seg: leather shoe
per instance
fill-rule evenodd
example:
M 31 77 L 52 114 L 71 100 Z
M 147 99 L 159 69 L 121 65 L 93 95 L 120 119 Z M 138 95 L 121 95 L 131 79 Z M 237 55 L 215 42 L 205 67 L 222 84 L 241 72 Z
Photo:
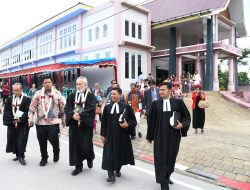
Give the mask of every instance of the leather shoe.
M 171 185 L 175 183 L 170 179 L 169 180 L 169 184 L 171 184 Z
M 55 153 L 53 159 L 54 162 L 58 162 L 59 160 L 59 153 Z
M 17 161 L 18 159 L 18 157 L 17 157 L 13 159 L 13 161 Z
M 111 176 L 107 178 L 107 182 L 109 182 L 114 183 L 115 181 L 115 176 Z
M 91 168 L 89 169 L 93 168 L 93 160 L 89 161 L 87 161 L 87 164 L 88 168 Z
M 121 177 L 121 172 L 120 171 L 116 171 L 115 174 L 116 177 Z
M 139 139 L 140 138 L 142 138 L 142 135 L 140 131 L 138 134 Z
M 24 158 L 20 158 L 18 159 L 21 164 L 22 165 L 26 165 L 26 162 Z
M 42 159 L 40 162 L 40 166 L 45 166 L 47 163 L 47 159 Z
M 81 171 L 82 173 L 82 168 L 77 168 L 73 171 L 72 171 L 71 175 L 74 176 L 78 175 Z

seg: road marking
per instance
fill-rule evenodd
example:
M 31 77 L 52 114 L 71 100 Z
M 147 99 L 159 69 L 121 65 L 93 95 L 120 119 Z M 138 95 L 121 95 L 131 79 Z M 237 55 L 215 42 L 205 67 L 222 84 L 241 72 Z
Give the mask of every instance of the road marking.
M 188 184 L 178 180 L 174 179 L 173 178 L 173 182 L 180 185 L 188 188 L 194 190 L 205 190 L 205 189 L 192 185 Z M 139 171 L 143 172 L 150 175 L 155 176 L 155 173 L 143 168 L 136 166 L 131 166 L 129 165 L 128 167 L 132 168 Z M 102 157 L 102 154 L 96 151 L 94 151 L 97 156 Z M 61 139 L 60 140 L 60 141 L 66 144 L 69 144 L 69 142 L 65 140 Z

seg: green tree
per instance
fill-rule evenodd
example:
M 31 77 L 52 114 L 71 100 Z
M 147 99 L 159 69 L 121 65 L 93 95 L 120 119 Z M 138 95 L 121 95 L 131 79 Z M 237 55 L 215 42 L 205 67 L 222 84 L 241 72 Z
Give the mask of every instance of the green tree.
M 250 58 L 250 49 L 249 48 L 245 48 L 244 50 L 243 48 L 242 57 L 239 57 L 237 60 L 239 65 L 247 65 L 248 63 L 248 58 Z
M 238 83 L 241 84 L 249 84 L 250 80 L 248 77 L 248 73 L 246 72 L 239 72 L 238 75 Z
M 222 66 L 218 65 L 218 71 L 219 85 L 220 90 L 227 90 L 228 80 L 228 71 L 222 72 L 221 67 Z

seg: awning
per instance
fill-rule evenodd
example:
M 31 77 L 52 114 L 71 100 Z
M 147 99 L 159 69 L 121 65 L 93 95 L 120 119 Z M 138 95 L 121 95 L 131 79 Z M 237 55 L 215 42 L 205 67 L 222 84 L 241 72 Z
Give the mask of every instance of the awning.
M 32 74 L 51 71 L 52 72 L 64 70 L 82 68 L 92 66 L 97 66 L 95 65 L 104 66 L 116 66 L 116 62 L 115 58 L 110 58 L 106 59 L 102 59 L 85 61 L 70 61 L 59 63 L 48 65 L 42 66 L 26 69 L 21 70 L 13 72 L 5 73 L 0 74 L 0 78 L 4 78 L 15 77 L 23 75 Z

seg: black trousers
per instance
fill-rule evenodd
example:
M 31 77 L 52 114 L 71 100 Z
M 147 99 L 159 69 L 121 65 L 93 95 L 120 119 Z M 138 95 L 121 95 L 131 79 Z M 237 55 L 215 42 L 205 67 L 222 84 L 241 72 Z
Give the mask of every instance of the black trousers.
M 47 159 L 48 157 L 47 146 L 47 142 L 48 140 L 51 144 L 53 148 L 53 153 L 55 154 L 59 153 L 60 150 L 59 145 L 59 132 L 60 134 L 59 124 L 55 124 L 57 125 L 36 125 L 37 135 L 38 140 L 39 142 L 41 155 L 42 159 Z

